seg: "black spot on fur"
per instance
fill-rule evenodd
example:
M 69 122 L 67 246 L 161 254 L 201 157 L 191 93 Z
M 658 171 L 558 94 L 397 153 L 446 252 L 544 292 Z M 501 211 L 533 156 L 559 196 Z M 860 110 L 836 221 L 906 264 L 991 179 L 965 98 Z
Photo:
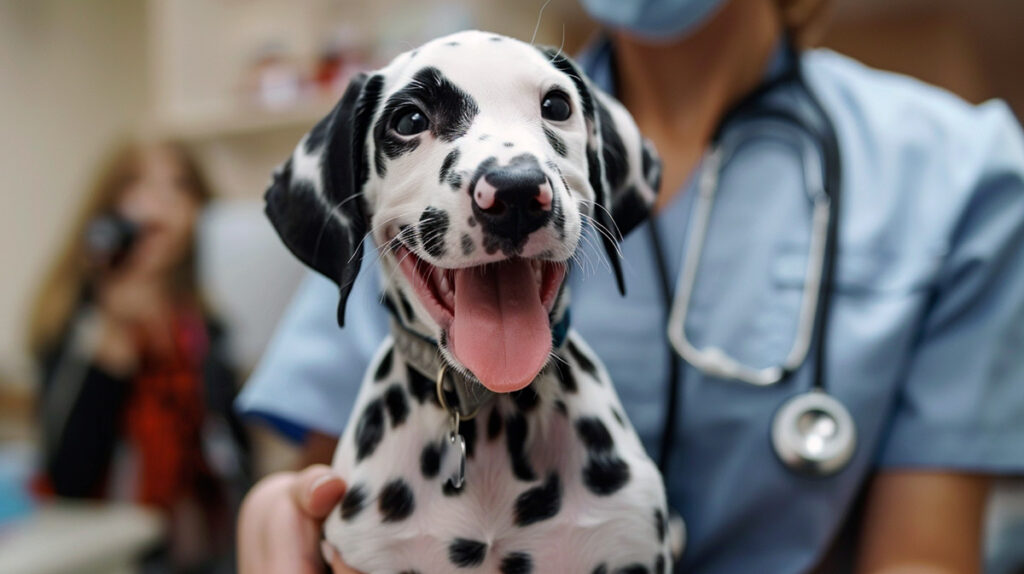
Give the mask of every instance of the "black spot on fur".
M 503 142 L 503 146 L 507 148 L 511 148 L 514 147 L 514 142 Z
M 561 240 L 565 240 L 566 230 L 565 226 L 566 222 L 566 218 L 562 203 L 559 198 L 559 195 L 555 195 L 553 200 L 552 211 L 552 220 Z
M 566 143 L 551 129 L 547 126 L 544 126 L 543 131 L 549 143 L 557 154 L 562 157 L 566 157 L 568 153 L 568 149 Z
M 415 225 L 403 224 L 399 226 L 399 232 L 397 236 L 398 241 L 410 249 L 415 249 L 419 239 L 417 233 L 418 229 Z
M 473 458 L 475 451 L 475 446 L 477 439 L 477 432 L 476 419 L 471 419 L 467 420 L 461 420 L 459 426 L 459 433 L 465 438 L 467 458 Z
M 521 528 L 553 517 L 560 511 L 562 499 L 562 489 L 561 482 L 557 474 L 551 473 L 543 484 L 532 488 L 519 495 L 515 502 L 515 524 Z
M 567 346 L 570 353 L 581 369 L 597 381 L 600 382 L 595 363 L 584 354 L 573 341 L 569 341 Z
M 666 563 L 664 555 L 658 555 L 655 559 L 655 565 L 654 570 L 655 574 L 665 574 L 666 570 Z
M 552 364 L 561 387 L 564 392 L 569 393 L 576 393 L 578 390 L 578 385 L 574 374 L 567 364 L 562 360 L 555 359 Z
M 443 443 L 431 442 L 426 445 L 421 453 L 420 460 L 420 465 L 421 471 L 424 477 L 430 479 L 435 478 L 439 472 L 444 453 Z
M 381 491 L 378 500 L 378 508 L 384 522 L 395 522 L 403 520 L 412 514 L 415 507 L 413 494 L 409 486 L 401 479 L 394 479 L 386 484 Z
M 450 480 L 444 480 L 442 487 L 442 492 L 445 496 L 452 497 L 460 495 L 464 491 L 464 487 L 460 487 L 456 488 Z
M 413 50 L 410 55 L 410 59 L 411 59 L 416 57 L 418 53 L 418 50 Z
M 449 226 L 449 218 L 446 211 L 433 207 L 428 206 L 421 214 L 418 227 L 423 246 L 427 253 L 436 258 L 444 257 L 446 251 L 445 240 Z
M 405 421 L 409 412 L 409 409 L 404 391 L 400 385 L 396 383 L 389 387 L 384 396 L 384 403 L 391 420 L 392 427 L 398 427 Z
M 471 215 L 468 217 L 467 224 L 471 227 L 473 227 L 477 225 L 477 221 L 475 217 L 476 216 Z
M 588 450 L 602 452 L 608 451 L 614 448 L 614 443 L 611 435 L 602 421 L 595 417 L 583 417 L 576 421 L 576 429 L 582 441 Z
M 386 379 L 391 370 L 393 361 L 393 347 L 390 347 L 386 352 L 377 366 L 374 376 L 375 382 L 381 382 Z
M 489 41 L 495 42 L 499 42 L 503 40 L 503 38 L 499 36 L 491 36 L 489 39 Z
M 458 148 L 454 148 L 448 153 L 443 161 L 439 174 L 439 183 L 445 183 L 449 178 L 452 169 L 458 160 L 460 153 Z
M 410 108 L 426 105 L 425 113 L 433 120 L 428 129 L 434 137 L 446 142 L 451 142 L 465 134 L 479 111 L 474 99 L 447 79 L 437 68 L 427 67 L 418 71 L 407 85 L 389 97 L 377 122 L 373 127 L 373 135 L 376 149 L 375 158 L 377 174 L 382 177 L 387 173 L 384 158 L 395 159 L 418 148 L 421 138 L 418 136 L 408 137 L 400 136 L 391 129 L 393 122 Z M 380 91 L 378 87 L 375 101 L 380 99 Z M 381 77 L 380 86 L 384 83 Z
M 655 509 L 654 514 L 655 525 L 657 536 L 659 542 L 664 542 L 666 533 L 666 521 L 665 516 L 661 509 Z
M 394 294 L 389 291 L 385 291 L 382 296 L 383 297 L 382 302 L 386 309 L 393 315 L 398 318 L 402 318 L 402 316 L 398 310 L 398 307 L 394 300 Z
M 533 570 L 533 562 L 531 556 L 524 552 L 512 552 L 504 557 L 501 562 L 500 569 L 501 574 L 531 574 Z
M 629 465 L 616 455 L 609 454 L 601 456 L 591 456 L 583 471 L 584 484 L 595 494 L 599 496 L 607 496 L 615 493 L 627 483 L 630 477 Z
M 510 395 L 518 408 L 523 412 L 527 412 L 535 408 L 540 400 L 538 395 L 531 385 L 517 391 L 513 391 Z
M 520 413 L 509 415 L 506 421 L 506 443 L 514 475 L 520 480 L 527 481 L 532 481 L 536 479 L 536 475 L 531 466 L 524 451 L 527 434 L 527 425 L 525 417 Z
M 461 237 L 461 246 L 463 255 L 466 256 L 470 255 L 475 249 L 475 245 L 472 237 L 468 234 L 463 234 Z
M 649 571 L 647 567 L 641 564 L 630 564 L 632 565 L 625 566 L 616 570 L 614 574 L 649 574 Z
M 376 171 L 379 177 L 384 177 L 387 171 L 384 157 L 395 159 L 405 154 L 413 151 L 419 146 L 420 140 L 419 136 L 406 138 L 398 136 L 390 132 L 383 116 L 374 127 L 374 139 L 376 143 L 375 160 Z
M 456 41 L 452 41 L 444 44 L 446 46 L 459 46 L 460 44 L 460 43 Z
M 487 429 L 487 436 L 488 440 L 495 440 L 501 432 L 503 424 L 503 420 L 501 415 L 497 408 L 493 408 L 488 416 Z
M 357 423 L 355 434 L 355 441 L 357 449 L 356 456 L 357 463 L 373 453 L 383 438 L 384 432 L 384 417 L 381 399 L 375 399 L 366 406 Z
M 486 543 L 474 540 L 461 538 L 456 538 L 450 545 L 448 550 L 449 560 L 456 566 L 462 568 L 467 568 L 476 567 L 483 563 L 486 556 L 487 547 Z
M 448 178 L 448 183 L 452 190 L 457 192 L 461 190 L 463 182 L 463 178 L 462 175 L 456 172 L 452 172 Z
M 479 136 L 478 140 L 481 141 L 487 141 L 490 137 L 490 135 L 488 134 L 483 134 Z
M 364 507 L 367 496 L 364 484 L 357 484 L 348 488 L 339 507 L 342 520 L 348 521 L 356 517 Z
M 411 304 L 402 292 L 398 290 L 398 295 L 403 314 L 405 315 L 405 320 L 411 322 L 416 318 L 415 313 Z
M 428 401 L 432 401 L 436 406 L 441 407 L 437 398 L 435 382 L 424 376 L 417 370 L 407 365 L 407 376 L 410 393 L 417 401 L 421 405 Z
M 563 415 L 568 415 L 567 407 L 564 401 L 560 399 L 555 401 L 554 405 L 557 411 Z
M 576 421 L 576 430 L 581 440 L 588 449 L 588 460 L 583 470 L 583 480 L 588 489 L 598 496 L 607 496 L 616 492 L 626 484 L 630 477 L 630 468 L 614 451 L 614 441 L 606 426 L 597 417 L 583 417 Z
M 424 111 L 432 120 L 429 130 L 433 136 L 444 142 L 451 142 L 465 135 L 479 111 L 478 107 L 474 99 L 444 76 L 438 68 L 426 67 L 415 73 L 409 83 L 389 97 L 379 120 L 374 130 L 375 136 L 381 144 L 386 144 L 390 140 L 402 140 L 399 136 L 391 133 L 388 129 L 396 114 L 412 106 L 424 105 L 428 108 Z
M 613 406 L 610 410 L 617 423 L 624 428 L 626 428 L 625 420 L 622 414 L 616 409 Z

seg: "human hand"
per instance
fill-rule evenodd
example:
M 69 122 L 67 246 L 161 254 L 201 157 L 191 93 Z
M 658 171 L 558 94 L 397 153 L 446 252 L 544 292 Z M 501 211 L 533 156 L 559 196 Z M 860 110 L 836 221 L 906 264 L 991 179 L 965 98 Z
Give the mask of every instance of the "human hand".
M 346 488 L 345 482 L 326 465 L 313 465 L 300 472 L 283 472 L 270 475 L 256 484 L 246 497 L 239 514 L 238 535 L 238 565 L 240 574 L 267 574 L 285 572 L 300 574 L 319 574 L 323 572 L 323 556 L 328 557 L 333 574 L 360 574 L 344 564 L 333 547 L 321 542 L 321 529 L 323 521 L 342 499 Z
M 168 350 L 170 343 L 170 313 L 168 299 L 162 287 L 150 279 L 133 274 L 118 273 L 100 278 L 96 284 L 97 318 L 99 322 L 99 339 L 94 358 L 97 364 L 114 374 L 129 377 L 138 367 L 143 339 L 148 342 L 151 349 Z

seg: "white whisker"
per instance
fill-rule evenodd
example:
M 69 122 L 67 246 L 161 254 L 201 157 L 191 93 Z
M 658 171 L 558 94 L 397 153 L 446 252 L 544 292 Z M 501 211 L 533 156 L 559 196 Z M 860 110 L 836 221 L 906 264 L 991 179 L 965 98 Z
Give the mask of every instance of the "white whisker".
M 551 0 L 546 0 L 544 4 L 541 6 L 536 23 L 534 32 L 530 42 L 531 46 L 534 45 L 541 23 L 543 14 L 546 7 L 550 4 Z

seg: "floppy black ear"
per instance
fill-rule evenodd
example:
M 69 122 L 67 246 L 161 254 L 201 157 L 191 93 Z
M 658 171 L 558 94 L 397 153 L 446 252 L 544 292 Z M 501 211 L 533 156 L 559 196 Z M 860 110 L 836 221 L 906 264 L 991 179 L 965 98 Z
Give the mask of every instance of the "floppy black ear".
M 364 237 L 368 223 L 364 202 L 361 192 L 369 176 L 366 142 L 367 132 L 379 99 L 383 81 L 382 77 L 360 74 L 351 81 L 342 98 L 329 115 L 322 119 L 300 142 L 289 159 L 275 172 L 271 183 L 265 194 L 265 211 L 275 229 L 291 252 L 306 264 L 338 284 L 340 299 L 337 313 L 339 325 L 343 326 L 346 302 L 361 264 Z
M 588 131 L 587 154 L 589 181 L 595 197 L 594 219 L 599 231 L 621 293 L 625 295 L 625 285 L 617 243 L 648 216 L 660 186 L 661 174 L 661 163 L 652 145 L 640 133 L 631 115 L 621 104 L 597 88 L 583 75 L 572 61 L 555 49 L 544 49 L 552 65 L 571 77 L 580 95 Z

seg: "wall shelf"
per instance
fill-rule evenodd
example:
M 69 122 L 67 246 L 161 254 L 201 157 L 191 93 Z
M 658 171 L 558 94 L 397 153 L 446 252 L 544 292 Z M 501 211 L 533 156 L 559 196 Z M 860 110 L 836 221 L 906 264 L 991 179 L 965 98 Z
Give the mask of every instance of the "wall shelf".
M 233 107 L 224 106 L 223 109 L 199 111 L 174 115 L 158 122 L 156 129 L 160 135 L 194 143 L 198 143 L 235 138 L 256 137 L 279 132 L 306 132 L 330 111 L 341 96 L 325 96 L 280 108 L 270 108 L 257 105 L 243 103 Z

